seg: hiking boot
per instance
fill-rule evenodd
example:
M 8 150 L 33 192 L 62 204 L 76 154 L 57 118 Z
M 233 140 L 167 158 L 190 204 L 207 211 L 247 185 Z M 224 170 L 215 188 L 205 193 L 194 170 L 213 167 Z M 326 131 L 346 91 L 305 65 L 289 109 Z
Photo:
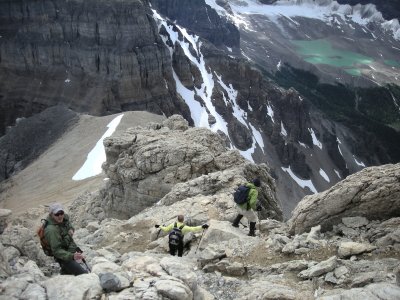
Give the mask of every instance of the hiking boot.
M 239 227 L 239 223 L 241 219 L 243 216 L 244 215 L 238 214 L 234 221 L 233 220 L 232 226 L 235 227 Z
M 256 236 L 255 233 L 256 222 L 250 222 L 250 229 L 248 235 L 249 236 Z

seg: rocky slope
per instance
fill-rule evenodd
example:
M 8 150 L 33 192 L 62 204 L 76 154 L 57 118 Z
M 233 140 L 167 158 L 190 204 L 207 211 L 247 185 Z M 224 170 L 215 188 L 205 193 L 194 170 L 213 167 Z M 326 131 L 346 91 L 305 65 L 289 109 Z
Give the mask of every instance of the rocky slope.
M 210 128 L 225 139 L 227 148 L 238 149 L 243 156 L 256 163 L 268 163 L 277 182 L 277 193 L 286 219 L 303 196 L 325 190 L 343 178 L 368 166 L 399 162 L 399 133 L 396 129 L 400 121 L 399 109 L 400 90 L 395 87 L 370 91 L 348 89 L 344 85 L 333 86 L 325 84 L 329 76 L 298 73 L 284 61 L 298 67 L 304 65 L 304 60 L 294 53 L 289 39 L 312 37 L 318 39 L 331 32 L 332 40 L 339 31 L 331 23 L 301 17 L 269 19 L 260 15 L 252 16 L 238 13 L 235 9 L 249 5 L 250 1 L 184 1 L 180 0 L 158 1 L 47 1 L 0 1 L 0 133 L 5 133 L 7 126 L 14 125 L 16 118 L 28 117 L 62 102 L 75 112 L 102 115 L 131 110 L 144 110 L 166 116 L 180 114 L 193 126 Z M 371 36 L 382 31 L 381 27 L 364 32 L 365 27 L 357 25 L 363 51 L 379 51 L 386 58 L 396 57 L 396 42 L 390 47 L 378 40 L 371 41 Z M 9 163 L 0 179 L 9 177 L 15 166 Z M 347 24 L 341 37 L 352 32 L 352 24 Z M 293 22 L 297 22 L 304 30 L 293 30 Z M 7 152 L 2 157 L 11 157 L 13 153 Z M 388 34 L 384 38 L 392 41 L 393 37 Z M 343 38 L 349 45 L 355 42 Z M 248 23 L 234 23 L 242 19 Z M 333 70 L 322 70 L 325 75 Z M 6 140 L 14 141 L 10 134 Z M 255 47 L 258 42 L 264 49 Z M 263 32 L 269 32 L 268 40 Z M 317 1 L 320 6 L 325 1 Z M 395 66 L 389 70 L 396 72 Z
M 329 194 L 338 195 L 325 204 L 326 192 L 301 201 L 290 222 L 279 222 L 279 204 L 273 199 L 275 184 L 266 165 L 255 165 L 244 161 L 236 151 L 223 151 L 220 146 L 223 141 L 214 133 L 187 127 L 187 123 L 179 116 L 160 122 L 130 129 L 105 141 L 107 148 L 107 162 L 105 169 L 110 179 L 100 190 L 79 197 L 68 209 L 76 227 L 75 238 L 86 254 L 92 273 L 78 277 L 59 275 L 57 265 L 42 252 L 32 229 L 46 213 L 45 206 L 32 209 L 25 215 L 14 218 L 10 210 L 0 210 L 2 232 L 0 236 L 0 288 L 3 299 L 198 299 L 359 299 L 397 299 L 400 295 L 400 250 L 398 201 L 387 201 L 388 197 L 397 200 L 400 164 L 368 168 L 333 187 Z M 235 213 L 231 193 L 234 186 L 255 175 L 262 177 L 261 198 L 268 196 L 268 201 L 258 223 L 257 237 L 247 237 L 248 228 L 233 228 L 230 223 Z M 205 232 L 185 235 L 187 246 L 183 258 L 171 257 L 167 252 L 167 235 L 159 235 L 153 224 L 173 222 L 177 213 L 185 214 L 187 222 L 193 225 L 209 222 L 210 226 Z M 303 208 L 318 204 L 326 219 L 336 218 L 331 228 L 314 224 L 292 235 L 292 228 L 307 215 L 318 223 L 318 218 Z M 343 206 L 342 215 L 338 215 L 336 207 L 332 204 L 352 190 L 360 189 L 357 177 L 365 187 L 382 186 L 381 192 L 361 192 L 350 208 Z M 125 220 L 110 218 L 120 203 L 135 214 Z M 160 201 L 154 202 L 149 196 L 156 192 L 162 194 Z M 380 215 L 386 204 L 386 209 L 396 212 L 392 215 Z M 160 191 L 154 189 L 155 176 L 160 184 Z M 108 199 L 114 199 L 114 206 L 107 204 Z M 142 196 L 132 194 L 140 188 Z M 155 141 L 152 148 L 147 142 L 151 139 Z M 210 147 L 208 155 L 201 149 Z M 184 148 L 176 143 L 180 139 Z M 151 152 L 159 155 L 147 155 Z
M 87 159 L 89 154 L 107 130 L 108 125 L 117 115 L 98 117 L 74 113 L 64 107 L 55 107 L 44 111 L 36 117 L 28 118 L 21 121 L 14 127 L 10 129 L 10 133 L 0 139 L 1 153 L 7 152 L 9 156 L 1 156 L 0 161 L 0 167 L 14 166 L 14 169 L 7 169 L 5 174 L 11 177 L 0 183 L 0 207 L 12 209 L 15 216 L 24 211 L 56 200 L 68 206 L 75 199 L 77 195 L 88 190 L 96 190 L 102 184 L 105 177 L 103 173 L 81 180 L 73 180 L 74 175 L 80 169 Z M 130 127 L 144 125 L 150 122 L 160 122 L 165 117 L 145 112 L 125 112 L 115 132 L 123 131 Z M 27 158 L 33 159 L 22 171 L 16 173 L 16 166 L 22 166 L 27 163 Z M 72 114 L 72 122 L 56 122 L 53 120 L 68 120 Z M 21 161 L 22 153 L 30 153 Z M 18 135 L 10 134 L 17 131 Z

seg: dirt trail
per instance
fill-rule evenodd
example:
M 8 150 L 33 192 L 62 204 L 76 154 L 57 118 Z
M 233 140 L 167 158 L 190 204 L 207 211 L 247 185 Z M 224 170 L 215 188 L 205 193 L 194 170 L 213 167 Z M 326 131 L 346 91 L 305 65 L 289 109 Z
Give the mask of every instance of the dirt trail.
M 0 207 L 13 210 L 13 216 L 17 216 L 34 208 L 47 205 L 53 202 L 60 202 L 67 206 L 82 193 L 86 191 L 95 191 L 101 186 L 105 177 L 104 173 L 97 176 L 78 181 L 71 180 L 72 178 L 86 160 L 87 155 L 93 148 L 97 142 L 107 130 L 107 126 L 118 114 L 101 117 L 97 117 L 85 115 L 80 116 L 80 120 L 74 125 L 55 143 L 35 161 L 19 173 L 0 185 Z M 151 122 L 159 122 L 163 120 L 163 116 L 152 114 L 145 112 L 124 112 L 124 115 L 115 133 L 125 130 L 130 127 L 141 125 L 145 125 Z

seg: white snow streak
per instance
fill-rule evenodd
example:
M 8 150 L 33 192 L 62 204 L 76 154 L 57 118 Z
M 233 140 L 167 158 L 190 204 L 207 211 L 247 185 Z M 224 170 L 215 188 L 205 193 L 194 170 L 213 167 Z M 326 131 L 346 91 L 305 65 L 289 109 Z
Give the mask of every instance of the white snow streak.
M 175 80 L 178 94 L 182 97 L 189 107 L 191 112 L 191 116 L 194 122 L 196 127 L 205 127 L 215 132 L 222 131 L 229 137 L 227 122 L 223 118 L 216 110 L 211 98 L 215 84 L 214 79 L 213 72 L 210 68 L 206 66 L 203 55 L 201 51 L 201 43 L 198 36 L 189 35 L 186 30 L 178 25 L 169 24 L 153 9 L 153 16 L 159 27 L 164 26 L 173 44 L 179 43 L 188 59 L 199 69 L 203 80 L 203 85 L 199 88 L 194 87 L 194 91 L 189 89 L 184 86 L 175 72 L 172 73 Z M 246 151 L 239 151 L 245 158 L 253 162 L 252 155 L 255 149 L 257 143 L 263 152 L 264 145 L 261 133 L 253 126 L 247 122 L 246 113 L 236 102 L 237 92 L 232 85 L 224 83 L 220 75 L 214 73 L 215 77 L 220 85 L 225 91 L 222 96 L 226 105 L 230 105 L 233 110 L 233 116 L 241 123 L 252 131 L 253 139 L 253 145 Z M 167 37 L 161 36 L 164 42 L 169 49 L 171 57 L 174 49 L 167 45 Z M 178 33 L 174 30 L 178 29 L 186 39 L 180 41 Z M 209 114 L 215 118 L 215 123 L 211 125 L 209 123 Z M 205 107 L 196 100 L 195 96 L 199 97 L 203 100 Z M 189 49 L 190 46 L 194 48 L 196 52 L 195 57 Z
M 267 114 L 271 119 L 274 124 L 274 113 L 271 106 L 270 105 L 269 103 L 267 106 Z
M 295 175 L 289 165 L 289 168 L 287 168 L 281 167 L 283 171 L 287 172 L 298 185 L 303 188 L 308 187 L 314 194 L 317 193 L 318 193 L 311 180 L 305 180 L 301 179 Z
M 111 136 L 116 129 L 120 122 L 123 116 L 123 113 L 113 119 L 107 126 L 109 129 L 107 130 L 96 144 L 94 148 L 90 151 L 85 162 L 71 179 L 76 181 L 81 180 L 98 175 L 102 172 L 102 167 L 101 169 L 102 163 L 106 161 L 106 156 L 103 141 L 105 138 Z
M 312 128 L 308 128 L 309 131 L 312 137 L 313 143 L 314 145 L 318 147 L 322 150 L 322 144 L 317 138 Z
M 286 137 L 287 136 L 287 132 L 284 126 L 282 120 L 281 122 L 281 133 L 280 131 L 281 135 L 282 135 Z
M 342 142 L 338 139 L 340 138 L 337 138 L 338 146 L 338 150 L 342 157 L 344 158 L 343 154 L 340 148 L 340 144 L 342 144 Z
M 328 182 L 330 182 L 329 176 L 327 175 L 325 171 L 321 168 L 320 167 L 319 174 Z
M 357 165 L 359 166 L 366 167 L 366 166 L 362 161 L 358 161 L 354 155 L 353 156 L 354 160 Z

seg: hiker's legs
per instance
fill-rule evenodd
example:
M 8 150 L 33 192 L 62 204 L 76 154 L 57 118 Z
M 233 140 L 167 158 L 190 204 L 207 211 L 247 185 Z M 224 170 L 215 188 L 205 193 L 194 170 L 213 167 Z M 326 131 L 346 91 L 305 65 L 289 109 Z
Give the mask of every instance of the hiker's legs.
M 181 242 L 180 244 L 179 242 L 178 249 L 178 257 L 182 257 L 184 248 L 183 242 Z
M 255 232 L 256 222 L 250 222 L 250 227 L 248 236 L 255 236 Z
M 243 216 L 242 214 L 238 214 L 232 224 L 232 226 L 237 227 L 239 227 L 239 223 L 241 219 Z
M 251 236 L 255 236 L 255 231 L 256 227 L 257 217 L 256 213 L 252 210 L 248 210 L 248 211 L 243 212 L 244 216 L 248 219 L 249 223 L 250 221 L 249 234 L 247 235 Z
M 61 270 L 61 274 L 66 275 L 75 275 L 85 274 L 89 272 L 83 268 L 80 264 L 73 260 L 69 261 L 66 261 L 58 260 L 56 261 L 60 264 Z
M 177 250 L 177 246 L 170 244 L 169 245 L 169 250 L 171 255 L 174 256 L 175 256 Z

